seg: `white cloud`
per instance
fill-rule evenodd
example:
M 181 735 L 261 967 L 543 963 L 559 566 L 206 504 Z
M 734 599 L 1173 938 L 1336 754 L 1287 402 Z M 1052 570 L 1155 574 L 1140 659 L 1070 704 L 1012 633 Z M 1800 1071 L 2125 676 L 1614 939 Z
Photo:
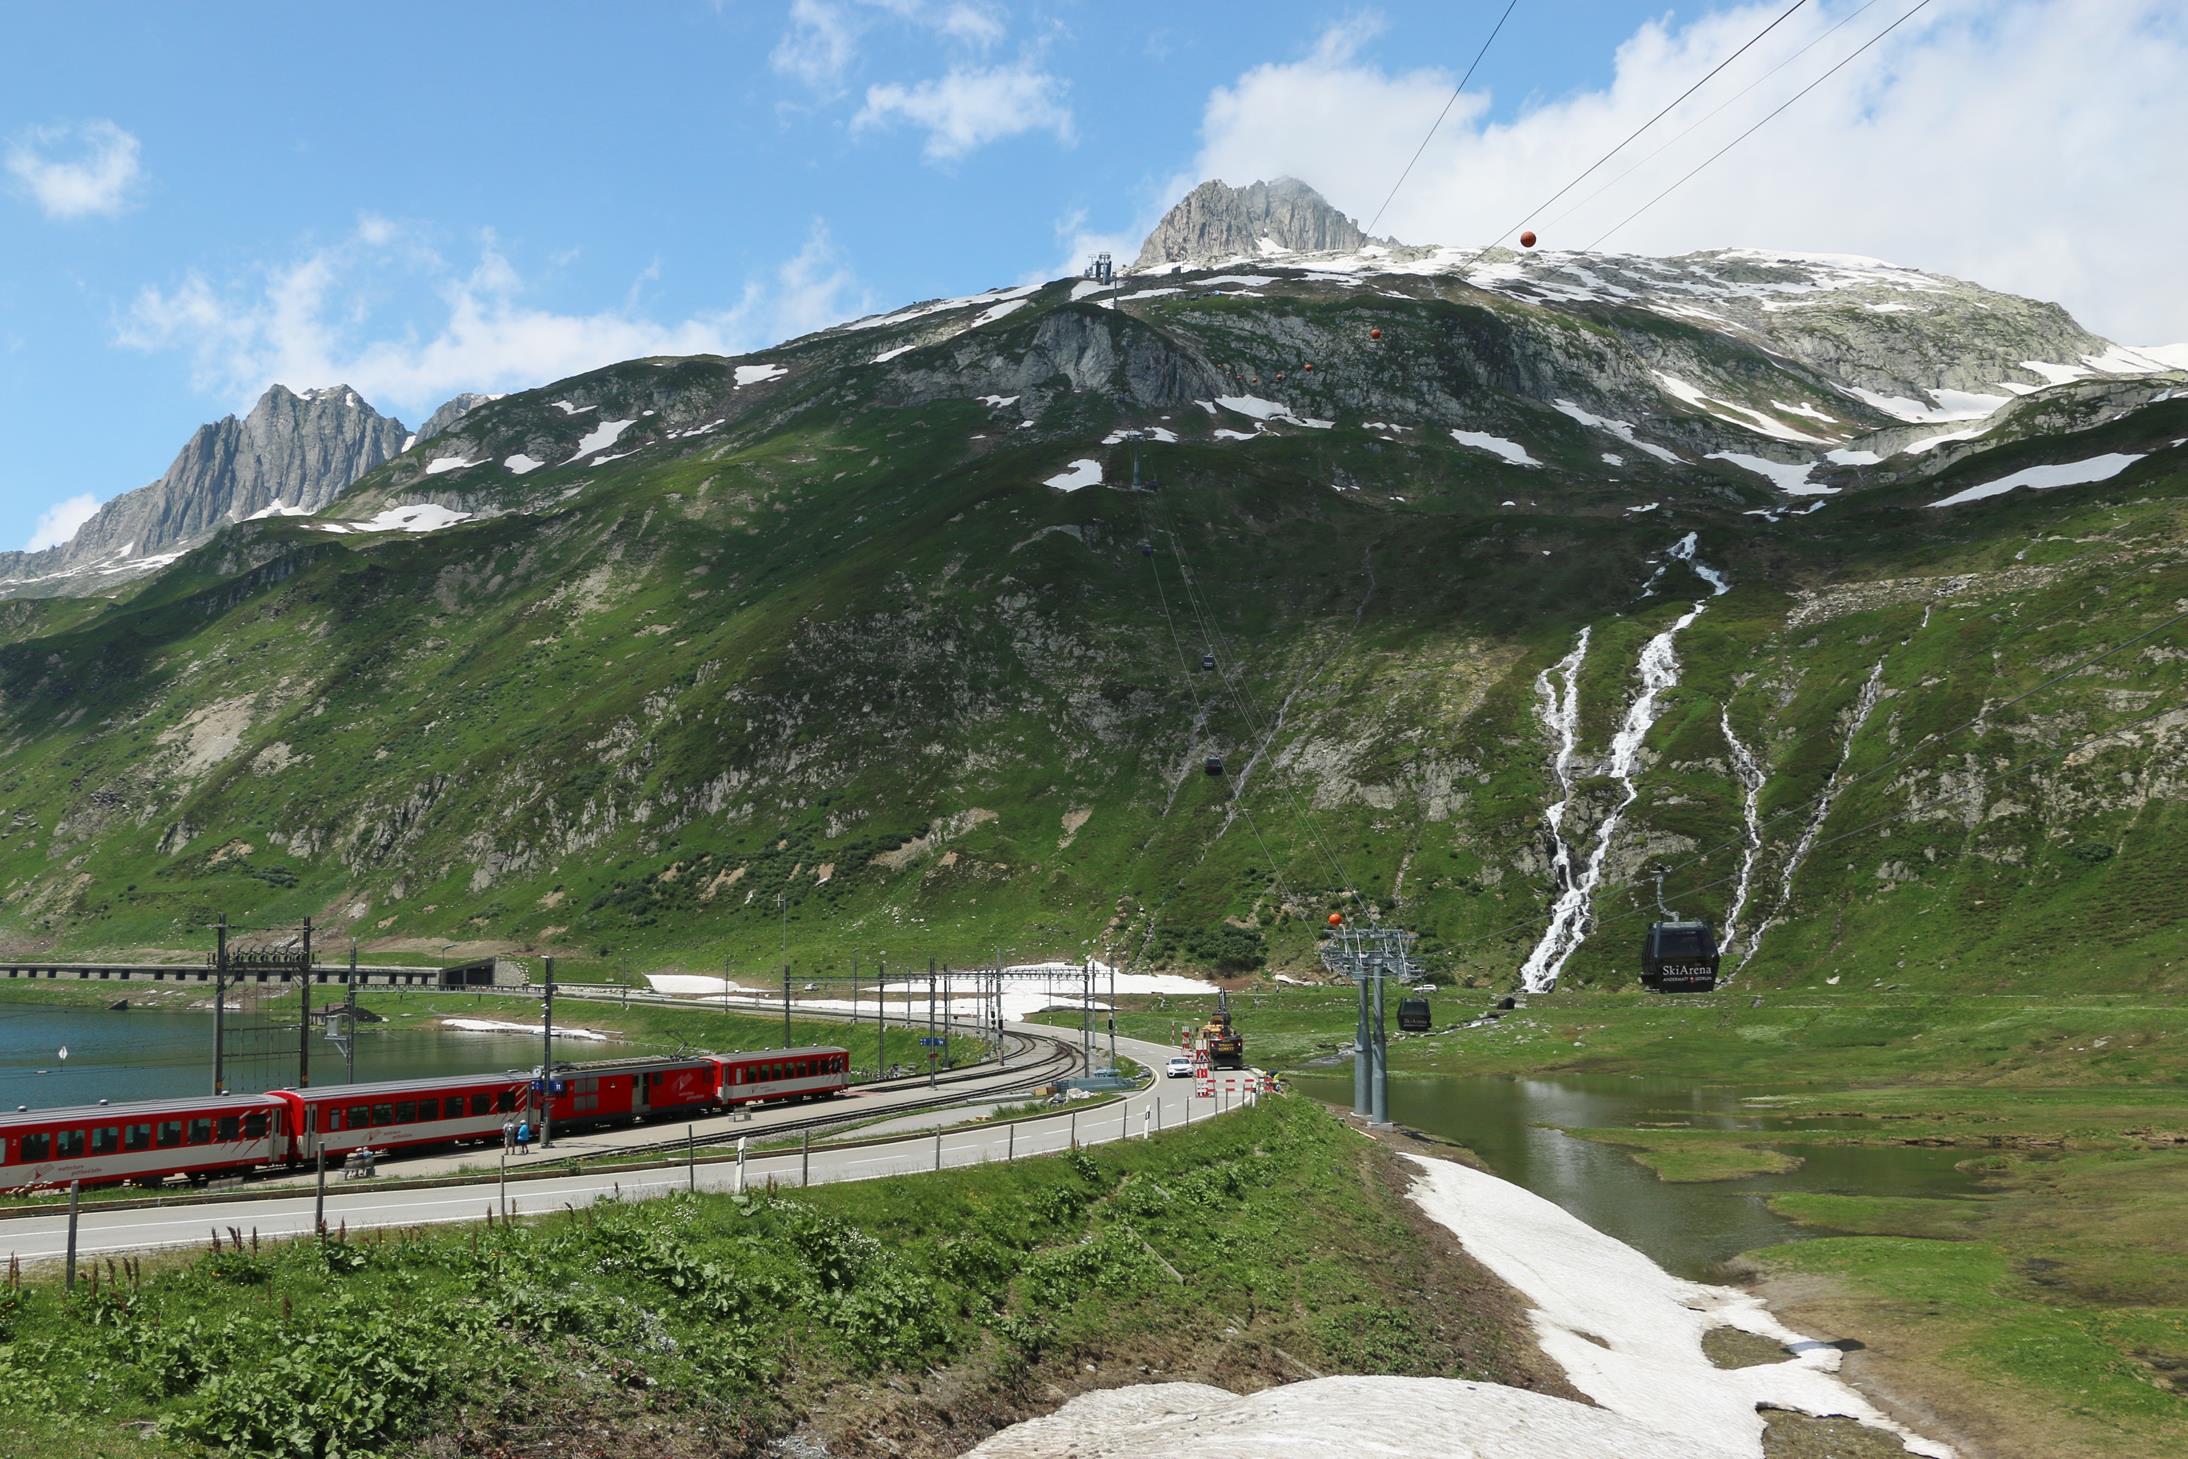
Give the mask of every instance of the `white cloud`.
M 38 518 L 24 550 L 34 552 L 66 543 L 95 514 L 100 505 L 98 498 L 89 492 L 70 497 L 47 508 Z
M 935 28 L 947 37 L 982 50 L 987 49 L 1000 42 L 1005 33 L 1005 23 L 997 7 L 963 2 L 943 6 L 935 20 Z
M 789 25 L 770 54 L 770 66 L 780 74 L 787 75 L 824 94 L 837 94 L 857 52 L 857 27 L 845 7 L 830 0 L 792 0 Z
M 528 388 L 625 359 L 647 356 L 742 353 L 867 311 L 872 304 L 822 224 L 816 221 L 798 253 L 744 288 L 735 303 L 678 320 L 656 320 L 638 312 L 636 287 L 618 307 L 583 313 L 558 311 L 527 301 L 528 284 L 489 234 L 470 270 L 456 274 L 422 246 L 390 253 L 368 247 L 363 236 L 223 285 L 194 272 L 172 289 L 144 288 L 117 325 L 116 343 L 144 351 L 178 350 L 189 357 L 195 384 L 237 409 L 276 381 L 297 388 L 347 382 L 382 408 L 420 413 L 461 390 L 500 391 Z M 375 300 L 425 291 L 439 297 L 441 317 L 427 326 L 375 315 Z
M 1603 246 L 1658 255 L 1730 245 L 1868 254 L 2065 304 L 2095 330 L 2119 338 L 2188 337 L 2188 299 L 2171 261 L 2188 227 L 2188 190 L 2179 186 L 2177 138 L 2188 133 L 2188 10 L 2169 0 L 1939 0 Z M 1856 0 L 1806 6 L 1649 134 L 1537 219 L 1529 211 L 1757 31 L 1781 7 L 1772 1 L 1708 12 L 1683 25 L 1651 19 L 1619 45 L 1609 85 L 1528 102 L 1508 121 L 1486 122 L 1483 96 L 1463 97 L 1377 229 L 1414 242 L 1488 243 L 1525 223 L 1550 247 L 1582 248 L 1890 22 L 1895 7 L 1874 7 L 1597 198 L 1589 194 L 1847 16 Z M 1390 71 L 1361 58 L 1359 26 L 1334 27 L 1303 60 L 1256 67 L 1209 96 L 1193 180 L 1301 176 L 1366 224 L 1457 80 L 1445 69 Z
M 854 130 L 904 123 L 927 131 L 923 154 L 930 161 L 951 161 L 987 144 L 1031 131 L 1048 131 L 1067 144 L 1074 139 L 1073 115 L 1061 98 L 1069 84 L 1025 61 L 987 68 L 952 68 L 945 76 L 912 84 L 888 83 L 868 88 L 865 104 L 853 120 Z
M 7 148 L 5 168 L 48 217 L 60 219 L 119 214 L 142 176 L 139 139 L 109 120 L 96 119 L 77 124 L 33 128 L 17 137 Z

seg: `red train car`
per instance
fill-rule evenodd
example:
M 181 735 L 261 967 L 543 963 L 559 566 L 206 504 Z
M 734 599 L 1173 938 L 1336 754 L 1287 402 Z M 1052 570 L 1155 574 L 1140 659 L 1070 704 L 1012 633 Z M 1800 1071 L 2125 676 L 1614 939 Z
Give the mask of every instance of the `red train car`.
M 806 1099 L 838 1095 L 848 1087 L 849 1051 L 843 1048 L 822 1046 L 717 1056 L 712 1061 L 719 1069 L 718 1102 L 725 1106 L 769 1100 Z
M 332 1165 L 353 1150 L 368 1148 L 378 1152 L 471 1140 L 499 1140 L 503 1122 L 517 1115 L 529 1097 L 530 1077 L 516 1072 L 493 1075 L 457 1076 L 314 1087 L 299 1091 L 277 1090 L 270 1095 L 287 1105 L 292 1139 L 282 1158 L 308 1165 L 322 1149 Z
M 274 1095 L 238 1095 L 81 1106 L 9 1113 L 0 1117 L 0 1189 L 65 1187 L 72 1179 L 89 1186 L 134 1181 L 154 1182 L 178 1174 L 198 1181 L 214 1175 L 238 1173 L 289 1159 L 291 1128 L 289 1108 Z
M 719 1074 L 716 1060 L 709 1056 L 584 1063 L 558 1070 L 554 1078 L 560 1090 L 549 1098 L 549 1109 L 556 1128 L 617 1120 L 642 1121 L 646 1119 L 701 1112 L 719 1103 Z

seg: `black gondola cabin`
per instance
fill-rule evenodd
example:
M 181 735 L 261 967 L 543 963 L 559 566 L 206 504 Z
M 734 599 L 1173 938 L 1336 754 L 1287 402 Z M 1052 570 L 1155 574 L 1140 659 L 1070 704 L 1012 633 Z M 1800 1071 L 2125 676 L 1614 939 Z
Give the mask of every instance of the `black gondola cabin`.
M 1401 999 L 1398 1008 L 1398 1025 L 1402 1032 L 1425 1032 L 1431 1027 L 1431 1004 L 1425 996 L 1411 996 Z
M 1712 991 L 1716 984 L 1721 956 L 1712 927 L 1704 921 L 1666 921 L 1653 924 L 1644 937 L 1642 981 L 1646 988 L 1665 993 Z

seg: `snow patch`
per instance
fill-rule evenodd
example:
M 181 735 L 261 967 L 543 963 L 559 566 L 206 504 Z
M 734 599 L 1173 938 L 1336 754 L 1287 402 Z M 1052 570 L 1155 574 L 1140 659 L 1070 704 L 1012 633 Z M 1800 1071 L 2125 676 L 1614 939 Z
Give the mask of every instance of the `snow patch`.
M 572 462 L 613 445 L 630 426 L 636 423 L 636 418 L 631 419 L 603 421 L 580 440 L 574 453 L 568 460 Z
M 1884 458 L 1873 451 L 1841 448 L 1826 453 L 1826 459 L 1835 464 L 1851 466 L 1865 466 L 1879 464 Z
M 425 473 L 430 477 L 483 464 L 483 458 L 478 460 L 469 460 L 454 456 L 436 458 L 426 464 Z
M 1555 408 L 1579 423 L 1609 432 L 1628 444 L 1669 463 L 1686 464 L 1682 458 L 1663 447 L 1639 440 L 1634 434 L 1630 423 L 1597 416 L 1569 400 L 1560 398 L 1553 403 Z
M 504 468 L 515 474 L 522 475 L 543 467 L 546 463 L 519 452 L 508 457 L 503 461 Z
M 1045 484 L 1054 489 L 1065 492 L 1075 491 L 1085 487 L 1100 485 L 1103 480 L 1101 462 L 1090 458 L 1084 458 L 1071 462 L 1065 471 L 1046 479 Z
M 787 367 L 779 364 L 761 363 L 735 366 L 735 389 L 783 378 L 788 372 Z
M 2023 487 L 2042 490 L 2099 482 L 2110 479 L 2144 458 L 2145 453 L 2110 453 L 2081 461 L 2034 467 L 1991 482 L 1972 487 L 1930 504 L 1934 507 L 1945 507 L 1998 496 Z
M 557 400 L 550 403 L 552 407 L 557 409 L 568 415 L 592 411 L 596 409 L 596 405 L 577 405 L 567 400 Z
M 1449 434 L 1459 443 L 1497 456 L 1513 464 L 1526 467 L 1539 467 L 1543 464 L 1531 456 L 1525 448 L 1516 442 L 1485 433 L 1452 429 Z
M 508 1033 L 538 1034 L 542 1029 L 539 1023 L 523 1023 L 504 1020 L 457 1017 L 446 1017 L 438 1020 L 438 1027 L 463 1032 Z M 610 1036 L 603 1032 L 579 1027 L 563 1025 L 555 1028 L 555 1037 L 584 1041 L 607 1041 Z
M 1782 463 L 1751 455 L 1733 452 L 1712 452 L 1708 458 L 1722 460 L 1769 479 L 1782 491 L 1795 496 L 1836 494 L 1836 488 L 1810 482 L 1809 477 L 1816 463 L 1794 464 Z

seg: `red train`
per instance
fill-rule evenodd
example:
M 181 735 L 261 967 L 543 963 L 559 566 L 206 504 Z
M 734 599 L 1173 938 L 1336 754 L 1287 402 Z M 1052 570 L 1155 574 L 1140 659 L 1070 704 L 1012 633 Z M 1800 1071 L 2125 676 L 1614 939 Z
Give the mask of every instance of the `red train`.
M 0 1190 L 162 1181 L 179 1175 L 194 1180 L 264 1168 L 310 1166 L 322 1149 L 331 1165 L 355 1149 L 392 1150 L 500 1140 L 503 1122 L 516 1117 L 538 1126 L 541 1100 L 532 1074 L 514 1072 L 315 1087 L 299 1090 L 72 1107 L 0 1114 Z M 624 1060 L 560 1066 L 544 1099 L 553 1128 L 563 1130 L 699 1115 L 740 1104 L 832 1097 L 848 1088 L 849 1051 L 818 1046 L 741 1054 Z

